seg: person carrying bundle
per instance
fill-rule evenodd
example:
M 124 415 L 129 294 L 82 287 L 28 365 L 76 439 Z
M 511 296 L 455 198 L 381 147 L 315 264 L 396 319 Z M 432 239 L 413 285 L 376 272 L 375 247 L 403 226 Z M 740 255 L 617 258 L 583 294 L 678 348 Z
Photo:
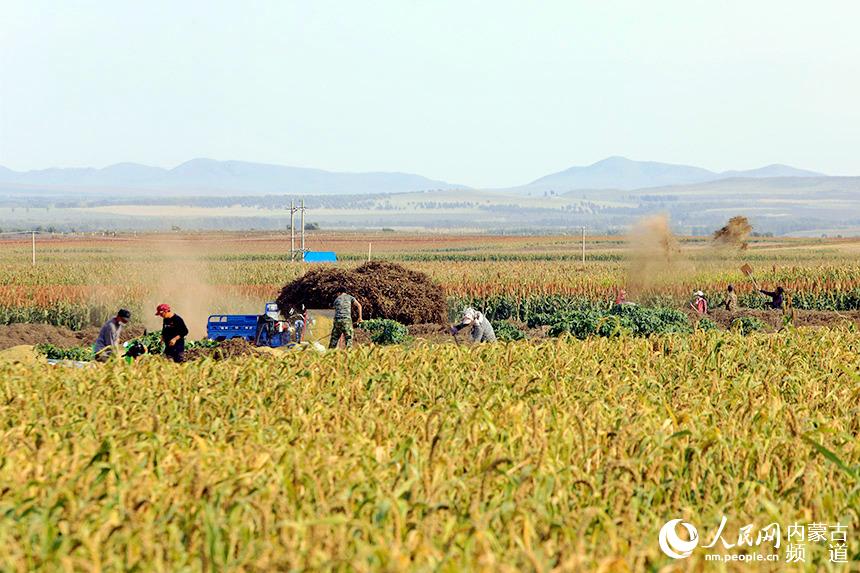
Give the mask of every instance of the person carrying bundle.
M 496 336 L 492 325 L 484 314 L 472 308 L 466 308 L 463 313 L 460 323 L 451 327 L 451 334 L 456 336 L 459 331 L 467 327 L 471 326 L 471 337 L 473 341 L 477 343 L 486 342 L 496 342 Z

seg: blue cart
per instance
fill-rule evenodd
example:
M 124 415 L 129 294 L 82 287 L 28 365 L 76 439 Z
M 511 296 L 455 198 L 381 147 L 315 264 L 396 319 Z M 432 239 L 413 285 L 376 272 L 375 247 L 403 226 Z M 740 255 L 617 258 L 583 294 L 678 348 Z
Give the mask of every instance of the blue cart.
M 216 341 L 222 341 L 234 339 L 243 339 L 257 346 L 282 347 L 301 341 L 304 330 L 305 321 L 301 318 L 294 321 L 292 329 L 281 317 L 276 303 L 270 302 L 266 304 L 264 313 L 260 315 L 232 315 L 226 314 L 210 315 L 207 322 L 207 338 Z

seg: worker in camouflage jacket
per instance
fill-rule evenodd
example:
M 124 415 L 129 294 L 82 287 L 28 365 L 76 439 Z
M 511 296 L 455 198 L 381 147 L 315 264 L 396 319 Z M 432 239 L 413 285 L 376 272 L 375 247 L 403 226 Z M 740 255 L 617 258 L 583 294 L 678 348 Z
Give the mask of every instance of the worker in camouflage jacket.
M 352 307 L 355 306 L 358 312 L 358 322 L 362 322 L 362 306 L 358 300 L 344 291 L 340 291 L 333 304 L 335 312 L 334 319 L 329 346 L 329 348 L 337 348 L 342 335 L 344 339 L 345 347 L 349 349 L 352 345 L 353 335 Z
M 460 323 L 451 328 L 451 332 L 454 336 L 461 330 L 467 327 L 471 327 L 471 337 L 474 342 L 495 342 L 497 339 L 490 321 L 480 312 L 472 308 L 466 308 L 463 313 Z

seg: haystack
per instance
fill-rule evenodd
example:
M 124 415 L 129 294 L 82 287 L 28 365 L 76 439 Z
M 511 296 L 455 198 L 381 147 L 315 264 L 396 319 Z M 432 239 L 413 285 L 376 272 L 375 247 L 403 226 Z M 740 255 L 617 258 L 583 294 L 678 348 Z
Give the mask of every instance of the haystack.
M 357 298 L 363 307 L 363 318 L 387 318 L 406 324 L 446 322 L 447 316 L 447 305 L 441 287 L 433 282 L 427 275 L 390 262 L 377 261 L 364 264 L 353 270 L 333 268 L 320 268 L 314 269 L 283 287 L 277 299 L 277 303 L 282 313 L 288 313 L 291 308 L 300 309 L 302 304 L 307 308 L 331 308 L 338 292 L 345 291 Z

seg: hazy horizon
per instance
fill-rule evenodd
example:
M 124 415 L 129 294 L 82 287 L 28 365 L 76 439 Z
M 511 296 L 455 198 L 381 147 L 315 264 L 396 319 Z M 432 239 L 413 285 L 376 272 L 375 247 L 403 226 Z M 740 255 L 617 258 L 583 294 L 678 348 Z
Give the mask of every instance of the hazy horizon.
M 0 165 L 19 171 L 57 167 L 103 167 L 125 161 L 166 168 L 200 157 L 353 172 L 403 172 L 482 188 L 503 187 L 613 156 L 702 167 L 717 172 L 779 163 L 834 175 L 856 175 L 854 152 L 860 144 L 859 76 L 860 47 L 852 31 L 860 6 L 847 1 L 816 5 L 776 1 L 711 3 L 674 0 L 656 6 L 633 2 L 546 2 L 537 10 L 518 2 L 380 2 L 372 6 L 332 2 L 262 2 L 253 4 L 195 2 L 124 5 L 99 0 L 61 6 L 41 0 L 6 4 L 0 30 Z

